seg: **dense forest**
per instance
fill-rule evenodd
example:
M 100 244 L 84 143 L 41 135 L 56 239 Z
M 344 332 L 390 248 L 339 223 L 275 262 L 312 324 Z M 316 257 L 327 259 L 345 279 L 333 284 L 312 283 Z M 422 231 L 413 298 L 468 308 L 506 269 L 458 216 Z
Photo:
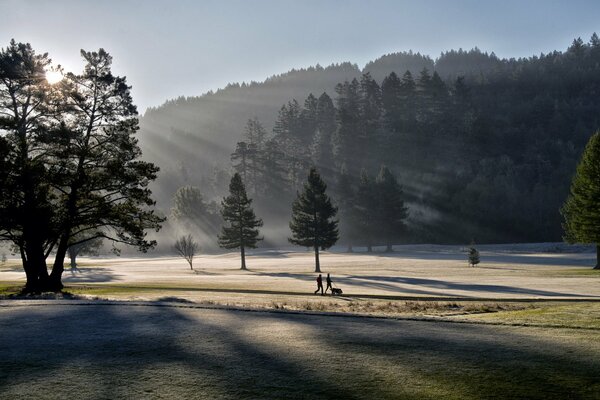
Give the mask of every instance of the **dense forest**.
M 363 225 L 369 209 L 376 209 L 386 197 L 377 186 L 383 173 L 399 184 L 394 193 L 408 207 L 408 217 L 395 242 L 489 242 L 560 241 L 562 232 L 559 210 L 566 197 L 575 166 L 589 137 L 600 127 L 600 40 L 595 33 L 587 44 L 577 38 L 566 51 L 518 59 L 503 59 L 476 49 L 443 52 L 437 60 L 412 52 L 391 54 L 367 64 L 363 70 L 350 63 L 292 71 L 261 83 L 233 84 L 224 89 L 195 98 L 181 98 L 147 111 L 141 122 L 141 143 L 145 156 L 163 168 L 155 190 L 163 210 L 171 208 L 173 195 L 183 185 L 197 186 L 207 202 L 222 197 L 233 171 L 239 172 L 255 202 L 257 214 L 265 220 L 266 243 L 284 242 L 291 202 L 311 166 L 316 166 L 328 185 L 331 196 L 340 209 L 341 243 L 348 245 L 385 245 Z M 282 228 L 269 236 L 269 228 Z M 216 206 L 205 207 L 208 214 Z

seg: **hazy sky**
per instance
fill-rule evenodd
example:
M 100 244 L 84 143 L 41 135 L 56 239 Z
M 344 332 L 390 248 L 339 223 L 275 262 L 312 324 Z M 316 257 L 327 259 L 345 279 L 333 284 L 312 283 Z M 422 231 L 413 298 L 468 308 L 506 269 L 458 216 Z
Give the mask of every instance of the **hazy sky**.
M 319 63 L 324 66 L 335 62 L 350 61 L 362 65 L 385 53 L 412 49 L 436 58 L 442 50 L 478 47 L 504 57 L 527 56 L 556 49 L 564 50 L 575 37 L 581 36 L 586 42 L 594 31 L 600 32 L 600 0 L 541 1 L 509 0 L 496 1 L 474 0 L 407 1 L 303 0 L 227 0 L 165 1 L 140 0 L 66 1 L 0 0 L 0 46 L 5 47 L 11 38 L 32 44 L 37 52 L 49 52 L 54 61 L 75 72 L 81 69 L 79 49 L 93 50 L 103 47 L 114 56 L 114 72 L 127 76 L 140 111 L 181 95 L 195 95 L 222 87 L 229 82 L 257 80 L 295 68 L 305 67 Z

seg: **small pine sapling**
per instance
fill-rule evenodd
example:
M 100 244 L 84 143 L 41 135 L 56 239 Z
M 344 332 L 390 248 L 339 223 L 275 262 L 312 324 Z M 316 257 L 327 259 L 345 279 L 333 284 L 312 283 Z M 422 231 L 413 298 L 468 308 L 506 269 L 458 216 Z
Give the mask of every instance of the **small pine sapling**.
M 468 257 L 469 266 L 471 267 L 475 267 L 476 265 L 480 263 L 480 256 L 479 252 L 475 247 L 471 246 L 469 250 Z

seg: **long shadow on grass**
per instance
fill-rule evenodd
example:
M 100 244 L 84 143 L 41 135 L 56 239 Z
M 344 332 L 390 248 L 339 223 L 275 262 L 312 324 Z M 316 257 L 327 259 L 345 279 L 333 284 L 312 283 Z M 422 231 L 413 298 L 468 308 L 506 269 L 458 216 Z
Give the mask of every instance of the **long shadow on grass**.
M 534 289 L 503 285 L 497 285 L 466 283 L 454 282 L 432 279 L 404 277 L 367 276 L 362 275 L 356 276 L 341 277 L 337 279 L 339 282 L 351 284 L 359 286 L 363 286 L 388 290 L 424 294 L 447 295 L 455 295 L 455 293 L 444 291 L 430 291 L 422 289 L 415 289 L 411 287 L 416 286 L 420 288 L 430 288 L 453 291 L 457 290 L 471 292 L 478 297 L 480 293 L 507 294 L 550 297 L 597 297 L 578 294 L 574 294 Z
M 188 309 L 171 307 L 143 307 L 99 305 L 0 308 L 0 393 L 8 397 L 34 393 L 46 398 L 129 398 L 152 397 L 188 398 L 331 398 L 364 399 L 401 398 L 592 398 L 598 387 L 597 377 L 600 373 L 600 349 L 583 343 L 582 350 L 550 340 L 546 342 L 525 329 L 336 317 Z

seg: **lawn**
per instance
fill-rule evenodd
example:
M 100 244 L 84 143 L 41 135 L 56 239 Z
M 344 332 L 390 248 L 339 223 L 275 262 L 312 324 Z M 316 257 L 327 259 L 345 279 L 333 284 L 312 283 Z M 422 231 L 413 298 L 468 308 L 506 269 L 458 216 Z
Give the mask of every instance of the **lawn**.
M 447 399 L 537 398 L 541 399 L 600 398 L 600 343 L 598 330 L 502 326 L 440 322 L 409 321 L 358 317 L 306 315 L 293 313 L 253 312 L 197 308 L 187 304 L 172 306 L 136 306 L 125 303 L 108 305 L 81 305 L 75 300 L 65 305 L 55 301 L 45 305 L 4 301 L 0 310 L 0 398 L 27 398 L 34 392 L 38 398 L 192 398 L 229 399 L 250 398 Z

